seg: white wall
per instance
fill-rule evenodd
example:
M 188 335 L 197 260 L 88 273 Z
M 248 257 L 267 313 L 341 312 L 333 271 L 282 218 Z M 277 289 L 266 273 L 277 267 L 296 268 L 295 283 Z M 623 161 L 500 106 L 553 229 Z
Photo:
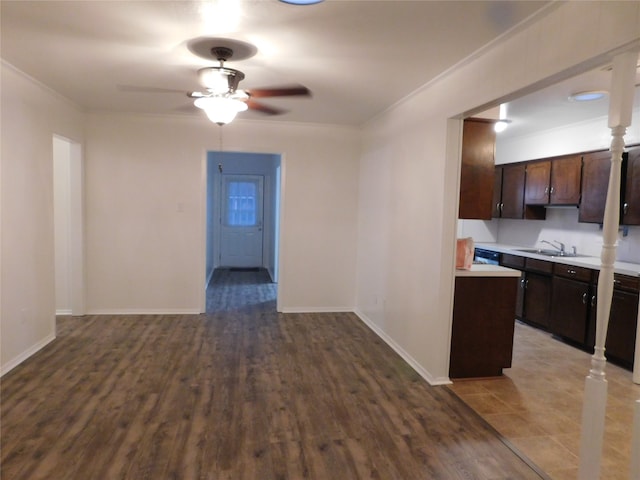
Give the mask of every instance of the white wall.
M 58 134 L 78 142 L 83 143 L 83 115 L 78 108 L 15 70 L 3 61 L 1 68 L 1 153 L 2 165 L 0 214 L 1 230 L 1 261 L 0 324 L 1 336 L 0 347 L 1 370 L 4 374 L 55 337 L 55 276 L 53 188 L 53 135 Z
M 206 151 L 218 149 L 217 127 L 203 117 L 174 117 L 90 114 L 87 123 L 86 183 L 87 251 L 87 311 L 92 312 L 200 312 L 204 307 L 205 251 Z M 352 310 L 355 302 L 355 267 L 357 176 L 360 133 L 358 129 L 336 126 L 304 125 L 237 120 L 224 127 L 224 144 L 227 151 L 282 153 L 284 202 L 281 206 L 279 308 L 284 311 L 307 310 Z
M 447 382 L 453 290 L 454 242 L 457 232 L 457 215 L 460 126 L 447 128 L 447 119 L 499 101 L 509 95 L 526 93 L 547 83 L 593 68 L 595 62 L 604 62 L 606 53 L 622 45 L 640 41 L 640 2 L 572 2 L 552 5 L 545 16 L 534 23 L 518 30 L 509 37 L 435 81 L 369 123 L 365 130 L 360 176 L 357 310 L 361 317 L 375 329 L 432 383 Z

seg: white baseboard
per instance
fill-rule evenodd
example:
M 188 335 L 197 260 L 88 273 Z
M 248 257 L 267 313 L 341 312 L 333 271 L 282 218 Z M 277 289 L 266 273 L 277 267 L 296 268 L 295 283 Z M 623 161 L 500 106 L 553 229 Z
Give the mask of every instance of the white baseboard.
M 72 315 L 72 310 L 70 309 L 59 309 L 61 310 L 56 310 L 56 316 L 62 315 L 66 316 L 68 315 Z
M 375 333 L 400 356 L 423 378 L 432 386 L 452 384 L 451 380 L 447 377 L 433 376 L 426 370 L 408 353 L 381 329 L 363 313 L 356 309 L 355 314 Z
M 36 353 L 43 348 L 48 344 L 53 341 L 56 337 L 55 333 L 46 337 L 11 360 L 4 365 L 1 366 L 0 371 L 0 377 L 3 376 L 24 361 Z
M 197 309 L 124 309 L 95 309 L 87 311 L 86 315 L 198 315 L 202 313 Z
M 284 307 L 279 310 L 280 313 L 352 313 L 354 312 L 353 308 L 339 307 Z

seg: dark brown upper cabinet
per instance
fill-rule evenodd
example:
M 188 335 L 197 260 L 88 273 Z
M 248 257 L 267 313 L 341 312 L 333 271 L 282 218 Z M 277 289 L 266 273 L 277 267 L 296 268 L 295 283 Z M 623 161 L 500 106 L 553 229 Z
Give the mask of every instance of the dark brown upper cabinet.
M 525 177 L 526 164 L 521 163 L 517 164 L 509 164 L 496 167 L 494 190 L 494 201 L 493 216 L 503 218 L 522 219 L 524 215 L 524 199 Z
M 578 155 L 570 155 L 544 160 L 528 162 L 526 168 L 525 197 L 525 218 L 538 219 L 544 219 L 546 215 L 543 207 L 550 205 L 578 205 L 580 201 L 581 186 L 582 156 Z
M 586 154 L 583 157 L 582 192 L 582 196 L 579 209 L 579 222 L 590 223 L 601 223 L 603 222 L 611 163 L 611 156 L 610 152 L 605 150 Z
M 462 144 L 459 211 L 458 218 L 463 219 L 479 219 L 490 220 L 492 216 L 494 191 L 495 143 L 496 136 L 493 127 L 495 121 L 471 118 L 464 120 Z
M 627 159 L 624 198 L 622 208 L 622 223 L 626 225 L 640 225 L 640 146 L 628 149 L 628 155 Z
M 611 152 L 606 150 L 585 154 L 583 162 L 582 196 L 579 214 L 579 222 L 590 223 L 603 223 L 611 164 Z M 623 156 L 621 168 L 620 213 L 620 224 L 627 225 L 640 225 L 640 146 L 629 149 Z
M 551 160 L 545 160 L 543 161 L 532 161 L 526 165 L 525 205 L 547 205 L 549 202 L 549 191 L 551 176 Z
M 550 192 L 550 197 L 549 204 L 554 205 L 576 205 L 580 204 L 581 185 L 582 161 L 582 155 L 572 155 L 561 157 L 552 161 Z

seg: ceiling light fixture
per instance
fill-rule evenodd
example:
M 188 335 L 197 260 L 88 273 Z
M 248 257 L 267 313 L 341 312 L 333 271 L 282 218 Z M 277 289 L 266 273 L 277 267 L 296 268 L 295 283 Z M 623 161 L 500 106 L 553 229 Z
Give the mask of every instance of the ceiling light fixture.
M 294 5 L 310 5 L 320 3 L 325 0 L 280 0 L 281 2 Z
M 193 102 L 195 106 L 204 110 L 210 121 L 219 125 L 224 125 L 232 122 L 235 118 L 238 112 L 245 111 L 248 107 L 246 103 L 236 98 L 233 98 L 226 95 L 219 96 L 215 96 L 198 98 Z
M 494 132 L 499 133 L 505 130 L 511 122 L 511 121 L 506 119 L 502 119 L 497 121 L 494 125 Z
M 499 119 L 494 125 L 494 130 L 497 134 L 505 130 L 512 121 L 507 119 L 507 105 L 508 104 L 504 103 L 500 104 L 499 111 Z
M 608 92 L 604 90 L 591 90 L 579 92 L 572 94 L 568 97 L 569 101 L 578 102 L 583 102 L 596 101 L 602 99 L 608 95 Z

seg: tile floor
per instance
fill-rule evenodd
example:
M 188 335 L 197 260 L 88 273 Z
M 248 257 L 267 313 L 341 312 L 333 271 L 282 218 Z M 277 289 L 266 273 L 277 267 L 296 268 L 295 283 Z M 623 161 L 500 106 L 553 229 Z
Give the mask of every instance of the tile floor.
M 512 368 L 505 369 L 503 376 L 489 379 L 457 380 L 449 387 L 506 438 L 554 480 L 577 479 L 584 380 L 590 368 L 590 355 L 553 338 L 547 333 L 516 321 Z M 628 480 L 631 454 L 631 430 L 635 401 L 640 399 L 640 385 L 633 384 L 631 371 L 609 364 L 606 370 L 609 385 L 606 420 L 605 444 L 600 478 L 608 480 Z

